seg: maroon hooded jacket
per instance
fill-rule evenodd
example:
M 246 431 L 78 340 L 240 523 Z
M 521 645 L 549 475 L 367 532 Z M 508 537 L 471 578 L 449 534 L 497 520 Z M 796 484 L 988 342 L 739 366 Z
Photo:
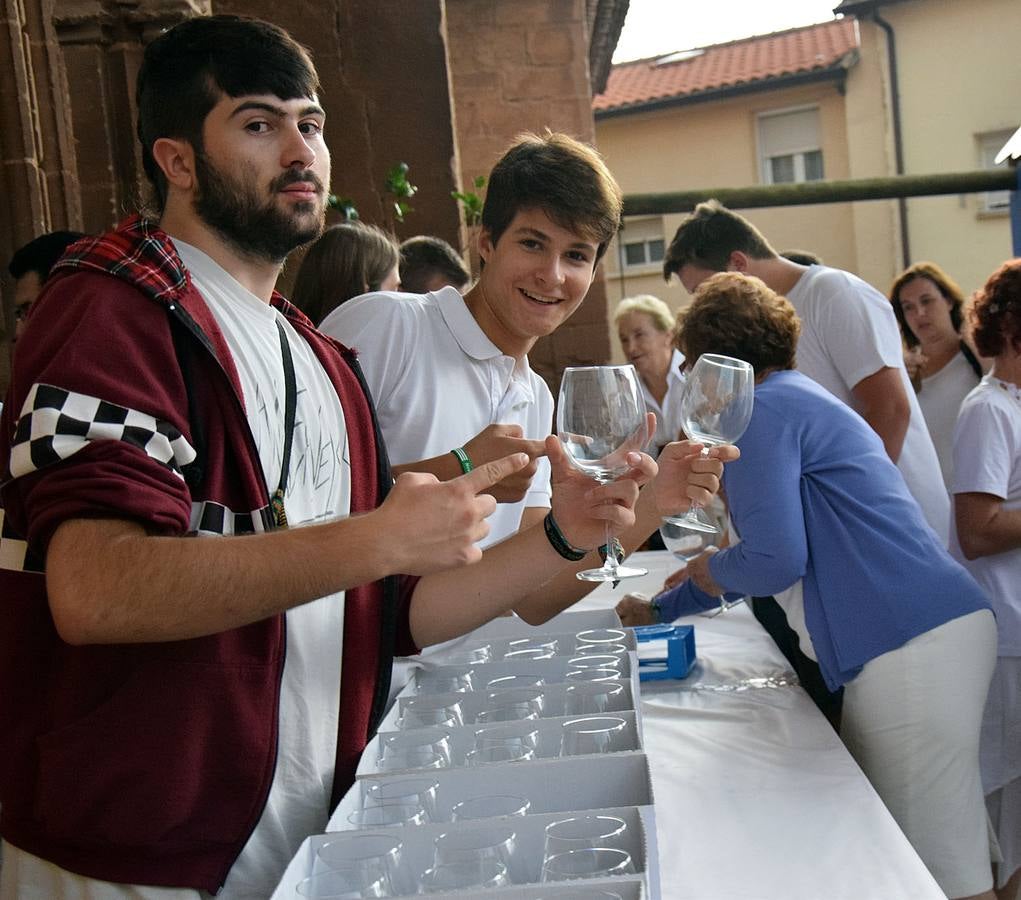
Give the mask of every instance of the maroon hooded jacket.
M 0 511 L 0 832 L 10 843 L 72 871 L 108 881 L 218 890 L 260 817 L 272 781 L 277 741 L 277 710 L 285 647 L 285 617 L 279 616 L 208 637 L 163 643 L 69 646 L 58 637 L 48 607 L 43 563 L 49 539 L 62 521 L 87 517 L 136 520 L 152 533 L 193 537 L 266 531 L 274 527 L 261 465 L 244 413 L 237 374 L 224 338 L 165 234 L 136 216 L 111 233 L 79 242 L 59 264 L 33 310 L 25 340 L 20 342 L 0 427 L 3 507 Z M 406 613 L 414 579 L 389 579 L 347 591 L 335 802 L 352 782 L 359 755 L 379 722 L 388 693 L 392 655 L 414 653 Z M 352 515 L 378 507 L 391 483 L 386 455 L 354 353 L 316 331 L 306 316 L 277 295 L 272 301 L 310 345 L 335 386 L 343 408 L 350 446 Z

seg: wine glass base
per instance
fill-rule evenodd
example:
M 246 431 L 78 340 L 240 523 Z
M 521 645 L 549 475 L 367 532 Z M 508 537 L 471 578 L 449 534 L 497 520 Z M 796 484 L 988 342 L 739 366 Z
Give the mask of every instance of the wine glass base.
M 584 570 L 575 574 L 579 580 L 596 582 L 617 581 L 626 578 L 645 576 L 649 573 L 646 568 L 619 566 L 614 571 L 603 568 Z
M 720 533 L 720 529 L 710 522 L 685 514 L 686 515 L 664 516 L 664 521 L 689 530 L 715 534 Z

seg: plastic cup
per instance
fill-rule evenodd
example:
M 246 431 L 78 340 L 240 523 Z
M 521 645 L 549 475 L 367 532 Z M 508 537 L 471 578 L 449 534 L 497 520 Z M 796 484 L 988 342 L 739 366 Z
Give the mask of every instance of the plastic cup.
M 603 753 L 626 749 L 625 740 L 627 723 L 625 719 L 615 716 L 591 716 L 563 722 L 561 750 L 563 756 Z
M 565 691 L 565 702 L 564 709 L 565 715 L 587 715 L 600 714 L 620 709 L 624 701 L 624 685 L 622 681 L 577 681 L 568 685 Z
M 395 804 L 416 804 L 425 811 L 431 822 L 437 819 L 437 807 L 438 783 L 432 776 L 409 776 L 364 784 L 363 807 Z
M 575 657 L 589 656 L 594 655 L 610 655 L 622 657 L 627 655 L 628 649 L 624 644 L 584 644 L 577 647 L 574 653 Z
M 515 674 L 517 675 L 502 676 L 488 681 L 486 685 L 486 690 L 492 692 L 511 689 L 532 688 L 539 688 L 544 686 L 546 682 L 543 676 L 527 674 Z
M 420 693 L 436 693 L 455 692 L 459 693 L 474 690 L 474 669 L 468 665 L 451 668 L 446 668 L 435 670 L 417 670 L 415 678 L 416 687 Z
M 569 817 L 549 824 L 545 828 L 545 845 L 544 856 L 548 858 L 569 850 L 604 847 L 609 848 L 625 849 L 627 823 L 619 817 L 607 815 L 588 814 Z
M 322 845 L 317 852 L 317 861 L 321 868 L 319 874 L 327 872 L 343 876 L 351 888 L 364 893 L 354 895 L 372 897 L 393 895 L 392 877 L 399 871 L 402 847 L 401 839 L 388 834 L 348 834 L 338 836 Z M 384 893 L 374 893 L 378 885 L 382 885 Z
M 527 798 L 513 795 L 489 795 L 470 798 L 453 805 L 451 812 L 452 822 L 510 816 L 525 816 L 532 805 Z
M 601 629 L 590 629 L 579 632 L 575 636 L 576 647 L 585 644 L 622 644 L 626 643 L 626 632 L 621 629 L 611 628 L 603 628 Z
M 587 848 L 566 851 L 555 855 L 544 860 L 541 878 L 544 882 L 567 880 L 578 878 L 608 877 L 635 873 L 635 869 L 630 854 L 625 851 L 613 848 Z
M 468 828 L 459 828 L 437 836 L 434 843 L 434 866 L 455 863 L 480 863 L 487 860 L 495 861 L 506 867 L 508 877 L 512 882 L 522 880 L 513 876 L 516 863 L 516 837 L 515 826 L 509 821 L 491 820 L 487 821 L 477 820 Z
M 380 734 L 380 759 L 384 760 L 391 756 L 401 754 L 407 751 L 429 751 L 438 754 L 444 758 L 446 765 L 450 765 L 450 733 L 446 729 L 437 727 L 410 730 Z
M 467 766 L 472 767 L 494 763 L 500 763 L 521 762 L 535 759 L 535 750 L 528 746 L 489 746 L 472 749 L 466 754 L 465 761 Z
M 429 822 L 431 818 L 425 809 L 417 803 L 384 803 L 371 806 L 352 812 L 348 817 L 348 822 L 356 828 L 366 828 L 420 825 Z
M 363 900 L 363 898 L 376 898 L 389 896 L 389 888 L 381 878 L 368 882 L 360 882 L 348 873 L 331 871 L 324 871 L 301 880 L 296 887 L 296 896 L 305 900 Z
M 447 767 L 450 760 L 437 752 L 426 747 L 392 752 L 378 762 L 379 771 L 394 772 L 409 770 L 431 770 Z
M 611 669 L 622 670 L 624 657 L 619 655 L 607 654 L 592 654 L 578 656 L 571 658 L 568 662 L 568 668 L 572 670 L 581 669 Z
M 440 864 L 425 871 L 421 878 L 421 888 L 424 893 L 438 893 L 452 891 L 481 890 L 505 886 L 510 884 L 506 866 L 494 860 L 487 860 L 480 862 L 463 862 Z
M 570 683 L 581 682 L 607 682 L 620 681 L 622 674 L 619 669 L 611 668 L 587 668 L 573 669 L 569 670 L 565 676 L 565 680 Z

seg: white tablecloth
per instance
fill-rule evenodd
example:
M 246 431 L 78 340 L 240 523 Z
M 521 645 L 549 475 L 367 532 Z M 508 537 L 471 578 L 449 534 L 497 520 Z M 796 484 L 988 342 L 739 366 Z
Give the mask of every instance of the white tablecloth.
M 829 724 L 800 687 L 784 685 L 794 679 L 787 662 L 744 603 L 715 618 L 691 617 L 680 621 L 695 625 L 697 666 L 684 681 L 643 682 L 642 688 L 643 733 L 653 779 L 663 900 L 922 900 L 945 897 Z M 581 609 L 611 608 L 627 591 L 657 592 L 672 563 L 667 553 L 638 553 L 630 561 L 648 567 L 651 575 L 623 583 L 615 591 L 603 584 L 574 608 Z

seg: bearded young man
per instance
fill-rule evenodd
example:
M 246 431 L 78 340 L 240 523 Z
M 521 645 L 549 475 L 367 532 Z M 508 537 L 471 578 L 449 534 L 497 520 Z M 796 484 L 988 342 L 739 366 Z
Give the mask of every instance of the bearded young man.
M 0 564 L 0 827 L 4 842 L 0 895 L 57 897 L 267 897 L 304 836 L 324 829 L 330 808 L 351 784 L 358 758 L 383 713 L 392 657 L 465 633 L 541 589 L 569 566 L 539 526 L 484 554 L 477 547 L 496 503 L 485 491 L 529 462 L 513 453 L 451 482 L 409 472 L 394 482 L 354 354 L 322 335 L 273 289 L 285 254 L 321 233 L 330 172 L 316 73 L 305 51 L 277 26 L 230 16 L 191 19 L 158 37 L 147 49 L 138 78 L 139 139 L 159 210 L 159 223 L 134 217 L 62 260 L 38 302 L 46 323 L 19 354 L 0 429 L 2 499 Z M 566 541 L 583 549 L 600 545 L 607 520 L 615 531 L 632 526 L 639 484 L 655 473 L 655 463 L 636 453 L 630 477 L 599 488 L 571 468 L 556 440 L 549 441 L 554 511 Z M 661 490 L 665 507 L 708 498 L 722 467 L 693 476 L 683 464 Z

